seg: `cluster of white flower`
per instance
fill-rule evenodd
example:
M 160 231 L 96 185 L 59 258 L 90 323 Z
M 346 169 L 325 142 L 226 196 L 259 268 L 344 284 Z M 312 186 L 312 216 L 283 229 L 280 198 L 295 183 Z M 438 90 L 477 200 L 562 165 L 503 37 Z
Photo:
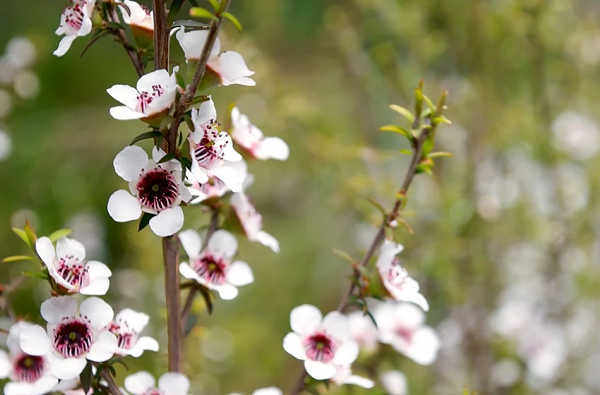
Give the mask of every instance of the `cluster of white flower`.
M 429 365 L 435 361 L 440 345 L 440 341 L 436 333 L 431 327 L 424 325 L 425 317 L 424 311 L 429 309 L 427 301 L 419 291 L 419 284 L 412 279 L 401 265 L 396 255 L 403 250 L 402 246 L 385 239 L 376 264 L 379 276 L 385 288 L 389 298 L 384 302 L 368 298 L 367 303 L 371 318 L 358 311 L 345 315 L 337 311 L 331 312 L 324 317 L 316 307 L 309 305 L 303 305 L 293 309 L 290 316 L 291 332 L 284 338 L 283 346 L 286 351 L 296 358 L 303 361 L 307 373 L 316 380 L 330 380 L 337 385 L 352 384 L 371 389 L 375 384 L 372 380 L 351 374 L 351 365 L 358 358 L 360 348 L 371 353 L 379 343 L 387 344 L 421 365 Z M 399 372 L 387 372 L 380 377 L 382 384 L 387 388 L 389 393 L 405 393 L 406 384 L 403 375 Z

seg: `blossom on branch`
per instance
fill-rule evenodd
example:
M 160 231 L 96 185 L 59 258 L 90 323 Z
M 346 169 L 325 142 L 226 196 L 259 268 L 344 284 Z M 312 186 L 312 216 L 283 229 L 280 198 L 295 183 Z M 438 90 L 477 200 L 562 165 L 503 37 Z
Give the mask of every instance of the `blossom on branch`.
M 128 355 L 138 358 L 145 350 L 157 352 L 159 349 L 159 345 L 156 339 L 148 336 L 138 337 L 140 332 L 146 327 L 149 321 L 149 316 L 146 314 L 127 308 L 117 314 L 112 322 L 105 329 L 117 336 L 118 347 L 115 353 L 121 355 Z
M 105 264 L 98 261 L 86 261 L 85 248 L 79 241 L 65 237 L 58 240 L 55 248 L 48 237 L 40 237 L 36 243 L 36 252 L 44 263 L 48 269 L 48 273 L 54 280 L 59 287 L 69 293 L 80 293 L 84 295 L 105 295 L 109 288 L 109 277 L 113 274 Z
M 83 301 L 79 307 L 74 299 L 68 296 L 50 298 L 41 304 L 41 316 L 48 322 L 46 330 L 37 325 L 23 328 L 20 335 L 20 346 L 23 351 L 31 355 L 44 357 L 49 361 L 51 373 L 61 380 L 73 379 L 80 375 L 89 360 L 95 362 L 105 362 L 113 356 L 117 348 L 117 338 L 111 333 L 103 329 L 113 318 L 113 310 L 107 303 L 96 297 L 91 297 Z
M 155 379 L 150 373 L 143 371 L 125 377 L 124 384 L 125 388 L 130 394 L 137 395 L 188 395 L 190 384 L 188 378 L 181 373 L 173 372 L 164 373 L 159 379 L 157 388 Z
M 123 106 L 111 107 L 110 112 L 111 116 L 118 120 L 127 120 L 140 119 L 145 122 L 152 124 L 157 124 L 163 116 L 168 113 L 175 100 L 176 92 L 178 86 L 176 82 L 175 71 L 170 76 L 167 70 L 160 69 L 144 75 L 137 81 L 136 88 L 126 85 L 115 85 L 108 89 L 107 93 L 116 100 L 122 103 Z
M 50 371 L 50 366 L 47 359 L 43 356 L 30 355 L 21 349 L 19 338 L 22 331 L 26 328 L 32 327 L 34 325 L 27 322 L 22 321 L 16 323 L 11 326 L 7 339 L 8 354 L 0 350 L 0 379 L 9 378 L 10 380 L 4 387 L 4 395 L 41 395 L 52 391 L 59 381 Z
M 119 190 L 112 194 L 108 203 L 108 212 L 113 219 L 118 222 L 136 221 L 144 212 L 156 215 L 149 220 L 149 226 L 156 235 L 163 237 L 172 235 L 182 228 L 184 220 L 184 215 L 179 203 L 189 201 L 191 196 L 181 179 L 181 164 L 176 160 L 172 159 L 163 163 L 158 163 L 165 155 L 164 151 L 154 148 L 150 160 L 142 148 L 135 146 L 128 146 L 117 155 L 113 163 L 116 173 L 122 178 L 129 183 L 129 191 Z
M 231 205 L 249 241 L 256 241 L 270 248 L 275 252 L 278 253 L 280 249 L 278 241 L 270 234 L 262 230 L 262 218 L 261 214 L 257 212 L 255 208 L 247 196 L 244 192 L 234 193 L 231 199 Z
M 202 250 L 201 238 L 195 230 L 187 230 L 179 233 L 179 239 L 191 262 L 181 262 L 179 269 L 181 274 L 188 279 L 194 280 L 210 289 L 217 291 L 222 299 L 227 300 L 234 299 L 238 294 L 238 287 L 252 283 L 254 279 L 252 271 L 247 263 L 240 261 L 231 261 L 237 252 L 238 242 L 232 234 L 223 230 L 218 230 L 212 234 L 206 247 Z
M 283 347 L 289 354 L 304 362 L 305 369 L 310 376 L 318 380 L 331 379 L 337 374 L 340 367 L 349 366 L 356 360 L 359 351 L 357 343 L 351 338 L 349 326 L 346 317 L 338 312 L 332 312 L 323 317 L 319 309 L 311 305 L 302 305 L 293 309 L 290 315 L 290 321 L 292 332 L 285 336 L 283 343 Z
M 352 385 L 356 385 L 368 389 L 372 388 L 376 385 L 372 380 L 359 376 L 353 374 L 349 365 L 337 365 L 336 368 L 336 373 L 331 379 L 332 382 L 338 385 L 343 385 L 347 384 Z
M 131 0 L 126 0 L 122 3 L 126 6 L 122 8 L 123 21 L 128 24 L 134 33 L 135 34 L 139 32 L 149 32 L 151 35 L 154 30 L 153 12 L 145 6 Z
M 287 160 L 289 156 L 289 147 L 280 137 L 264 137 L 262 131 L 251 123 L 248 117 L 240 112 L 236 106 L 231 110 L 231 120 L 232 124 L 231 135 L 234 141 L 246 151 L 254 158 L 262 160 L 272 159 L 283 160 Z
M 376 264 L 379 274 L 386 289 L 395 300 L 414 303 L 426 311 L 430 309 L 427 301 L 423 295 L 419 292 L 420 288 L 418 282 L 411 278 L 405 269 L 400 264 L 400 260 L 395 256 L 403 250 L 403 246 L 395 243 L 386 239 L 382 245 L 379 257 Z
M 186 183 L 189 184 L 188 188 L 192 198 L 189 204 L 196 204 L 212 198 L 217 198 L 222 196 L 231 190 L 222 180 L 215 176 L 202 183 L 198 181 L 192 172 L 186 172 Z M 238 179 L 244 180 L 242 186 L 243 188 L 247 184 L 250 179 L 251 175 L 248 174 L 247 163 L 242 160 L 235 162 L 228 162 L 227 166 L 232 167 L 237 174 Z M 202 173 L 203 178 L 204 173 Z
M 216 178 L 234 192 L 238 192 L 242 189 L 242 185 L 247 173 L 242 167 L 232 165 L 233 162 L 238 162 L 242 160 L 242 156 L 234 150 L 231 138 L 227 132 L 218 130 L 216 119 L 217 115 L 213 100 L 209 99 L 200 105 L 199 109 L 193 109 L 191 115 L 194 129 L 190 134 L 189 138 L 192 161 L 191 171 L 196 181 L 200 184 L 204 184 L 212 178 Z
M 58 48 L 52 53 L 56 56 L 62 56 L 68 51 L 74 40 L 78 37 L 84 36 L 90 33 L 92 29 L 92 23 L 91 19 L 94 9 L 96 0 L 73 0 L 72 5 L 66 7 L 61 16 L 60 24 L 55 33 L 57 35 L 64 35 L 60 42 Z
M 232 51 L 227 51 L 220 54 L 220 41 L 217 37 L 215 41 L 207 63 L 207 71 L 215 74 L 218 81 L 218 85 L 228 86 L 234 84 L 249 86 L 256 86 L 255 81 L 249 77 L 253 75 L 253 71 L 249 70 L 243 58 L 239 53 Z M 196 62 L 199 60 L 208 36 L 208 31 L 204 30 L 197 30 L 186 32 L 183 26 L 176 31 L 176 37 L 180 45 L 184 52 L 187 62 Z

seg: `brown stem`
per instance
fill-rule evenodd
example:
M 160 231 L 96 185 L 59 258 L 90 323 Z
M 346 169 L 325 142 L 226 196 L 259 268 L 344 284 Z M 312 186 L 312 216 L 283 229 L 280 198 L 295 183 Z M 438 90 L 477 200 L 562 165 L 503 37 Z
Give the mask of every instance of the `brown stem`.
M 122 395 L 121 391 L 120 390 L 109 371 L 106 369 L 102 369 L 100 374 L 103 379 L 107 382 L 110 393 L 114 395 Z
M 179 274 L 178 270 L 179 250 L 179 244 L 177 235 L 162 238 L 164 270 L 165 278 L 165 290 L 167 314 L 168 355 L 168 363 L 169 371 L 180 372 L 183 352 L 182 347 L 183 342 L 182 335 L 183 332 L 180 311 L 179 286 Z
M 171 124 L 167 141 L 176 141 L 179 126 L 181 122 L 181 118 L 188 109 L 191 104 L 199 84 L 203 77 L 206 69 L 206 65 L 215 42 L 223 20 L 222 13 L 228 10 L 230 0 L 222 0 L 225 2 L 210 24 L 206 41 L 195 70 L 194 74 L 190 83 L 181 97 L 177 105 L 174 116 L 174 120 Z
M 167 20 L 167 14 L 164 0 L 153 0 L 154 30 L 154 45 L 155 69 L 168 69 L 169 55 L 169 30 Z
M 143 64 L 138 52 L 131 49 L 132 46 L 129 42 L 124 30 L 122 29 L 117 29 L 117 34 L 119 39 L 131 60 L 137 73 L 139 77 L 143 76 L 145 74 Z M 110 19 L 115 22 L 119 23 L 119 19 L 118 14 L 116 10 L 116 6 L 111 7 Z

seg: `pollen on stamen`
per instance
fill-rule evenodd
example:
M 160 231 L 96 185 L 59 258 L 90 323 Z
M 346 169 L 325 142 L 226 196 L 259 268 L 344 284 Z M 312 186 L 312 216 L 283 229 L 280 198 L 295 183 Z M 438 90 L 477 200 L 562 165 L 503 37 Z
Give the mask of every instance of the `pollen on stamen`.
M 225 282 L 227 263 L 224 259 L 218 259 L 209 253 L 203 253 L 199 258 L 192 263 L 192 267 L 197 274 L 208 282 L 215 285 L 221 285 Z
M 54 336 L 53 345 L 56 351 L 66 358 L 76 358 L 90 351 L 94 338 L 89 322 L 84 321 L 83 317 L 70 317 L 63 320 L 54 330 Z
M 179 186 L 174 176 L 166 170 L 161 168 L 157 168 L 146 173 L 141 177 L 136 186 L 139 202 L 145 207 L 159 212 L 172 207 L 175 203 L 179 195 Z

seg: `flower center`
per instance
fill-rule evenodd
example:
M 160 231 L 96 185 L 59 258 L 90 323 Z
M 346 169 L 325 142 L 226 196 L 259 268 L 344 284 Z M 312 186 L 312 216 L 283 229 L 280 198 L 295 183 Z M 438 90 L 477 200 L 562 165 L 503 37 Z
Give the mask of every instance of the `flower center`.
M 307 357 L 311 360 L 322 362 L 326 363 L 332 360 L 335 354 L 336 346 L 334 342 L 327 334 L 323 333 L 317 333 L 305 339 L 303 343 Z
M 62 356 L 69 358 L 76 358 L 89 351 L 93 342 L 93 336 L 91 328 L 88 322 L 83 321 L 81 318 L 72 317 L 63 320 L 54 330 L 54 347 Z
M 65 23 L 69 26 L 76 30 L 80 30 L 82 25 L 84 16 L 82 4 L 78 3 L 66 8 L 63 12 L 65 19 Z
M 151 103 L 157 98 L 163 95 L 165 90 L 160 84 L 152 86 L 152 92 L 144 91 L 140 91 L 138 96 L 136 97 L 137 101 L 136 110 L 145 114 L 147 111 Z
M 217 259 L 209 254 L 204 254 L 193 262 L 192 268 L 197 272 L 199 276 L 205 279 L 209 283 L 217 285 L 222 285 L 225 281 L 225 275 L 228 262 L 223 259 Z
M 138 194 L 138 199 L 144 207 L 160 212 L 173 206 L 177 200 L 179 193 L 178 183 L 172 175 L 167 171 L 161 168 L 156 168 L 145 173 L 138 182 L 136 186 Z
M 68 283 L 76 287 L 76 291 L 89 284 L 89 275 L 87 267 L 85 266 L 85 262 L 80 262 L 79 259 L 73 256 L 64 256 L 59 259 L 57 273 Z
M 39 356 L 33 356 L 24 354 L 15 360 L 13 370 L 17 380 L 22 382 L 33 383 L 37 381 L 44 373 L 45 363 L 43 357 Z
M 207 124 L 203 126 L 204 130 L 204 136 L 200 142 L 195 146 L 194 155 L 199 165 L 205 168 L 210 168 L 223 159 L 224 155 L 224 150 L 230 142 L 228 139 L 221 139 L 221 141 L 216 141 L 219 137 L 219 133 L 216 128 L 219 124 L 212 118 Z
M 116 323 L 111 323 L 107 328 L 107 330 L 114 334 L 117 338 L 119 348 L 128 350 L 132 348 L 135 343 L 136 339 L 136 332 L 132 330 L 128 330 L 128 329 Z M 127 324 L 124 325 L 127 326 Z
M 408 328 L 400 327 L 395 330 L 396 335 L 400 337 L 408 344 L 412 343 L 414 332 Z

